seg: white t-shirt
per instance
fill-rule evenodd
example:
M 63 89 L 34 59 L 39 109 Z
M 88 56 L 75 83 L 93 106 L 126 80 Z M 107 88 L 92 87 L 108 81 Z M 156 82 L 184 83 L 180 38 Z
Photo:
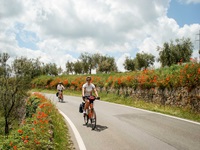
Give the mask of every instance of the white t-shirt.
M 57 86 L 57 90 L 61 90 L 65 89 L 63 85 L 58 84 Z
M 83 87 L 85 90 L 84 89 L 85 94 L 84 92 L 85 95 L 83 96 L 90 96 L 92 94 L 92 90 L 95 89 L 95 85 L 91 83 L 90 84 L 89 86 L 88 83 L 85 83 L 83 86 Z

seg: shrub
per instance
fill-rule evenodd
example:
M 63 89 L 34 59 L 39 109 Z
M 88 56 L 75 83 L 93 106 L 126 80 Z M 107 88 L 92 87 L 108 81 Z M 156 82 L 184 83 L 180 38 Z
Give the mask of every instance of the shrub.
M 109 74 L 111 75 L 106 74 L 92 75 L 92 81 L 95 85 L 101 89 L 104 87 L 108 93 L 110 88 L 118 90 L 121 88 L 131 88 L 135 89 L 139 87 L 139 88 L 144 89 L 149 89 L 157 87 L 164 90 L 166 88 L 172 88 L 183 87 L 183 86 L 187 87 L 191 89 L 199 85 L 200 85 L 200 64 L 193 62 L 195 63 L 191 63 L 180 65 L 174 65 L 170 67 L 160 68 L 162 69 L 150 70 L 136 71 L 128 73 L 121 73 Z M 62 81 L 65 87 L 76 90 L 81 90 L 82 86 L 85 82 L 85 79 L 86 75 L 82 76 L 78 75 L 65 75 L 67 76 L 62 76 L 51 78 L 51 82 L 47 82 L 47 79 L 46 81 L 35 84 L 36 85 L 41 85 L 39 86 L 35 86 L 38 88 L 47 86 L 49 88 L 55 88 L 55 87 L 59 81 Z M 37 81 L 45 77 L 40 77 L 37 79 L 35 79 L 33 83 Z
M 57 134 L 58 132 L 57 130 L 62 133 L 66 133 L 67 135 L 67 128 L 65 124 L 64 120 L 55 107 L 55 106 L 42 95 L 38 93 L 34 93 L 27 101 L 26 107 L 27 113 L 26 111 L 26 116 L 22 122 L 21 123 L 18 129 L 15 129 L 8 137 L 4 137 L 2 145 L 0 145 L 0 149 L 60 149 L 60 146 L 65 147 L 68 145 L 68 140 L 66 135 L 61 134 Z

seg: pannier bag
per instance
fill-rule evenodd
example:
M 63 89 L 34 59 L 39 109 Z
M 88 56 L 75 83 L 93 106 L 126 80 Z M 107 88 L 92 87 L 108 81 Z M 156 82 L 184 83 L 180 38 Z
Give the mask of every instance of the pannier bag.
M 79 112 L 82 113 L 83 113 L 84 104 L 86 103 L 81 103 L 79 106 Z

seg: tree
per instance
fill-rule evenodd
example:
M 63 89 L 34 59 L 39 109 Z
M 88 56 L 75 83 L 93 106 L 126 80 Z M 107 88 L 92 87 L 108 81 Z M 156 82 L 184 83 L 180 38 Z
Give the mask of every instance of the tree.
M 51 75 L 57 76 L 59 72 L 56 64 L 54 63 L 50 63 L 48 64 L 49 66 L 49 70 L 50 68 L 49 73 Z
M 83 72 L 83 66 L 82 68 L 83 63 L 82 62 L 78 60 L 78 61 L 74 63 L 74 70 L 75 74 L 82 74 Z
M 100 58 L 101 60 L 102 55 L 98 53 L 96 53 L 92 55 L 92 69 L 97 69 L 100 63 Z
M 165 42 L 163 45 L 163 47 L 159 47 L 157 48 L 159 52 L 159 56 L 158 61 L 160 61 L 162 65 L 162 67 L 167 66 L 171 66 L 172 64 L 176 64 L 180 62 L 182 63 L 185 62 L 189 62 L 193 51 L 193 45 L 190 39 L 188 37 L 187 39 L 183 38 L 181 39 L 176 39 L 175 41 L 175 45 L 173 41 L 170 41 L 170 43 Z
M 43 74 L 42 69 L 42 64 L 39 59 L 38 57 L 37 59 L 28 60 L 32 63 L 32 67 L 31 71 L 32 69 L 32 73 L 31 77 L 34 78 Z
M 23 58 L 15 59 L 12 65 L 8 65 L 7 62 L 9 58 L 9 54 L 3 53 L 5 54 L 0 55 L 0 66 L 1 70 L 0 77 L 0 108 L 2 114 L 4 118 L 5 124 L 5 135 L 9 135 L 9 126 L 12 122 L 14 120 L 19 119 L 22 110 L 21 107 L 22 109 L 23 104 L 25 104 L 25 97 L 27 96 L 27 92 L 30 88 L 30 82 L 32 74 L 32 68 L 30 67 L 30 63 L 27 59 Z
M 97 69 L 100 62 L 101 55 L 97 53 L 96 53 L 92 55 L 88 53 L 82 53 L 80 57 L 79 57 L 83 64 L 82 63 L 83 67 L 84 73 L 88 73 L 91 74 L 92 70 L 93 69 Z
M 135 59 L 133 59 L 126 57 L 124 64 L 123 64 L 125 69 L 129 71 L 134 71 L 136 66 L 136 64 Z
M 112 57 L 105 56 L 101 56 L 100 61 L 100 63 L 97 70 L 98 72 L 107 73 L 113 72 L 117 72 L 117 67 L 115 61 L 116 60 Z
M 63 70 L 61 67 L 61 65 L 58 69 L 57 67 L 57 73 L 60 74 L 64 71 Z
M 44 73 L 43 74 L 47 75 L 56 76 L 62 72 L 62 68 L 60 67 L 61 68 L 57 68 L 57 65 L 54 63 L 49 63 L 45 65 L 44 65 L 43 69 L 42 69 Z
M 66 73 L 68 74 L 72 73 L 70 74 L 73 74 L 74 68 L 74 63 L 72 62 L 67 61 L 66 66 Z
M 152 66 L 155 61 L 155 56 L 151 55 L 153 54 L 141 53 L 137 53 L 136 56 L 135 60 L 136 58 L 136 68 L 140 70 L 143 68 L 145 69 L 149 67 L 150 67 L 151 64 Z
M 91 75 L 92 63 L 92 59 L 90 54 L 88 53 L 82 53 L 79 58 L 80 59 L 82 63 L 83 71 L 84 73 L 88 74 L 88 71 Z

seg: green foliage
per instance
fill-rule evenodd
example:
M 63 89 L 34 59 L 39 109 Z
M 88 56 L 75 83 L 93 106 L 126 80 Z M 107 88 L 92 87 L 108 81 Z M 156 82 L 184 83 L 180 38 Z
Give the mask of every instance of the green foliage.
M 19 127 L 12 130 L 12 131 L 8 136 L 4 136 L 0 135 L 0 149 L 6 149 L 4 150 L 13 149 L 67 149 L 72 149 L 73 146 L 70 140 L 70 138 L 68 134 L 68 130 L 66 125 L 64 119 L 53 104 L 49 101 L 42 95 L 38 93 L 36 93 L 30 97 L 27 101 L 27 110 L 26 114 L 28 114 L 21 123 Z M 62 133 L 67 133 L 65 134 Z
M 2 54 L 4 55 L 0 55 L 0 66 L 2 71 L 0 75 L 0 107 L 2 111 L 3 116 L 5 120 L 5 126 L 4 124 L 5 130 L 5 134 L 8 135 L 10 130 L 9 125 L 15 120 L 19 120 L 23 113 L 23 109 L 22 108 L 24 104 L 24 100 L 27 95 L 27 91 L 30 89 L 31 73 L 30 65 L 26 59 L 15 59 L 14 63 L 11 66 L 7 64 L 8 58 L 9 58 L 8 54 Z
M 111 102 L 119 104 L 121 104 L 138 108 L 140 108 L 148 110 L 162 113 L 170 115 L 175 116 L 182 118 L 188 119 L 200 122 L 200 114 L 198 113 L 191 112 L 191 110 L 187 108 L 181 108 L 169 106 L 165 106 L 149 102 L 141 101 L 143 100 L 134 99 L 131 97 L 125 97 L 122 95 L 120 96 L 115 94 L 109 93 L 110 94 L 102 93 L 100 95 L 102 100 Z
M 153 65 L 153 64 L 155 61 L 155 56 L 151 55 L 153 54 L 141 53 L 137 53 L 136 56 L 137 57 L 133 59 L 126 57 L 124 64 L 123 64 L 125 69 L 129 71 L 133 71 L 137 69 L 139 70 L 144 69 L 146 69 L 152 65 Z
M 93 68 L 94 70 L 95 68 L 98 73 L 106 73 L 117 72 L 117 67 L 115 61 L 116 60 L 112 57 L 107 56 L 103 56 L 97 53 L 96 54 L 82 53 L 79 58 L 81 60 L 76 61 L 75 63 L 71 62 L 67 62 L 66 65 L 66 74 L 70 74 L 68 73 L 74 74 L 72 73 L 79 74 L 91 74 Z
M 135 60 L 136 58 L 136 68 L 139 70 L 143 69 L 142 68 L 146 69 L 152 65 L 153 65 L 153 64 L 155 61 L 155 56 L 151 55 L 153 54 L 141 53 L 137 53 L 136 56 Z
M 82 62 L 78 60 L 79 61 L 75 62 L 73 66 L 74 66 L 74 70 L 75 74 L 82 74 L 83 72 L 82 68 L 84 67 L 82 65 L 84 64 Z
M 117 72 L 117 67 L 115 61 L 116 60 L 112 57 L 106 56 L 101 56 L 100 61 L 100 63 L 98 65 L 97 72 L 106 73 Z
M 33 96 L 29 98 L 26 105 L 26 118 L 30 118 L 29 117 L 31 118 L 33 114 L 37 113 L 36 112 L 36 108 L 37 110 L 39 103 L 40 105 L 40 99 L 38 97 L 34 96 Z
M 123 89 L 130 88 L 137 89 L 135 88 L 149 89 L 158 87 L 159 88 L 164 90 L 166 88 L 170 89 L 172 88 L 183 87 L 194 88 L 200 85 L 200 81 L 199 77 L 200 71 L 199 72 L 200 64 L 196 63 L 190 63 L 186 64 L 178 65 L 173 65 L 170 67 L 166 67 L 159 69 L 153 70 L 133 71 L 135 72 L 124 73 L 102 74 L 92 75 L 92 81 L 97 87 L 104 88 L 108 91 L 110 90 L 108 89 L 118 89 L 122 88 Z M 46 87 L 46 89 L 50 89 L 54 88 L 56 84 L 60 81 L 67 82 L 66 87 L 69 88 L 76 90 L 80 90 L 82 86 L 85 82 L 85 77 L 88 75 L 64 75 L 66 76 L 62 76 L 53 78 L 50 84 L 45 83 L 42 87 Z M 36 79 L 32 81 L 33 87 L 40 87 L 36 85 L 41 80 L 46 77 L 44 76 L 42 77 L 36 78 Z M 48 78 L 47 75 L 46 78 Z
M 74 67 L 74 63 L 72 62 L 67 61 L 66 66 L 66 74 L 71 74 L 69 73 L 73 74 Z
M 177 39 L 175 40 L 176 44 L 172 41 L 169 43 L 164 43 L 162 48 L 158 47 L 159 55 L 160 56 L 158 60 L 159 61 L 160 61 L 163 67 L 166 66 L 171 66 L 173 64 L 188 62 L 190 61 L 190 58 L 192 54 L 193 50 L 193 46 L 191 41 L 188 37 L 188 39 L 181 38 L 183 39 Z
M 128 71 L 134 71 L 136 66 L 135 59 L 133 59 L 126 57 L 124 64 L 123 64 L 125 69 Z
M 43 69 L 42 67 L 43 74 L 47 75 L 51 75 L 56 76 L 62 71 L 58 71 L 61 69 L 57 68 L 57 67 L 55 63 L 51 63 L 44 65 Z
M 45 88 L 45 86 L 50 84 L 52 82 L 53 78 L 52 76 L 47 76 L 41 75 L 43 76 L 40 76 L 32 80 L 32 82 L 33 82 L 35 86 L 42 88 Z M 33 86 L 32 88 L 34 88 Z

